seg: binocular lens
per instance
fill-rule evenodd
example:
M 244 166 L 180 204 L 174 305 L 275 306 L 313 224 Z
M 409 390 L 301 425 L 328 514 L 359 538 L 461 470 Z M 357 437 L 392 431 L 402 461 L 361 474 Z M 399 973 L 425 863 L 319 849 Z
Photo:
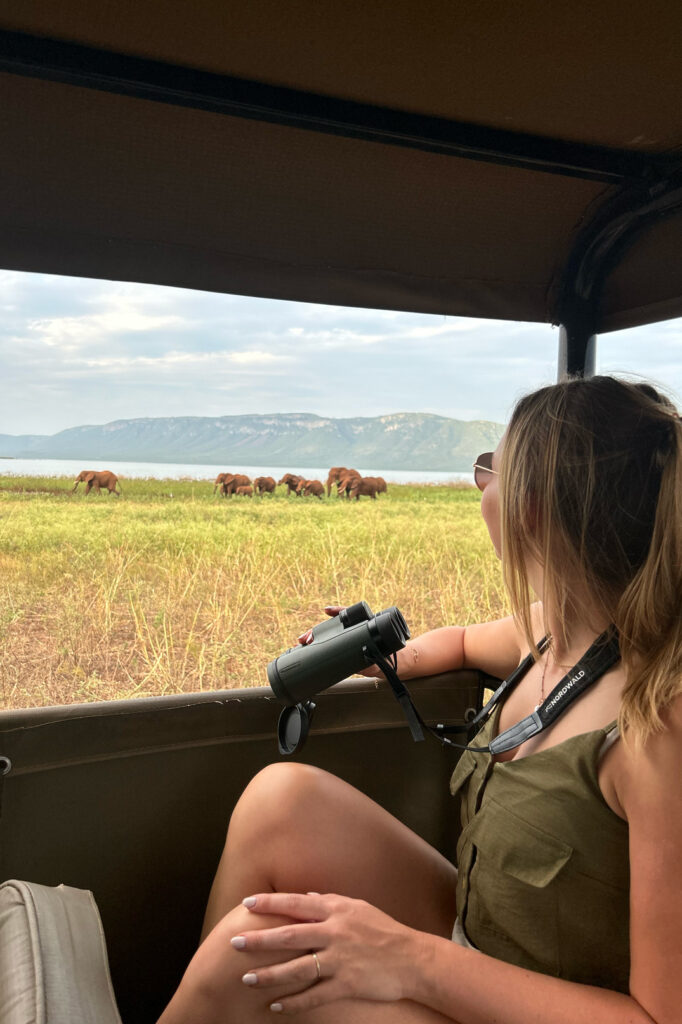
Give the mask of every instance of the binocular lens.
M 402 648 L 410 637 L 409 629 L 403 616 L 397 607 L 393 606 L 377 614 L 368 624 L 370 634 L 377 645 L 382 655 L 387 656 Z

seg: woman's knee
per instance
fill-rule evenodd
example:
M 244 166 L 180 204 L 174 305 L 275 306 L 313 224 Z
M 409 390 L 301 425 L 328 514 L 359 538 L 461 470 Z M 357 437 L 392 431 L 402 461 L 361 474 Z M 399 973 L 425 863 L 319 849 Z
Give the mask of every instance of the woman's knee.
M 241 980 L 244 974 L 258 967 L 287 960 L 300 954 L 286 953 L 280 950 L 267 952 L 240 951 L 233 946 L 231 940 L 235 937 L 254 930 L 274 928 L 292 923 L 290 918 L 281 916 L 256 914 L 239 905 L 220 918 L 204 938 L 188 968 L 183 984 L 200 1006 L 207 1008 L 206 1019 L 212 1021 L 225 1019 L 219 1011 L 227 1005 L 234 1005 L 236 999 L 243 999 L 246 993 Z
M 296 820 L 309 814 L 311 808 L 320 800 L 326 801 L 338 780 L 333 775 L 312 766 L 298 763 L 273 763 L 258 772 L 246 787 L 234 809 L 229 829 L 234 833 L 244 830 L 251 832 L 267 831 L 271 841 L 277 834 L 271 831 L 274 825 L 278 825 L 288 832 L 296 827 Z

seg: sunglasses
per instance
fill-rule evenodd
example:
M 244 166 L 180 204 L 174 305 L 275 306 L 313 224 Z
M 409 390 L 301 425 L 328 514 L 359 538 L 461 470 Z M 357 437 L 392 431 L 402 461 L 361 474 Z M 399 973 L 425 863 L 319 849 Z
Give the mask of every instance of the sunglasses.
M 499 475 L 498 471 L 492 468 L 492 464 L 493 452 L 487 452 L 478 456 L 473 464 L 475 484 L 479 490 L 483 491 L 494 475 Z

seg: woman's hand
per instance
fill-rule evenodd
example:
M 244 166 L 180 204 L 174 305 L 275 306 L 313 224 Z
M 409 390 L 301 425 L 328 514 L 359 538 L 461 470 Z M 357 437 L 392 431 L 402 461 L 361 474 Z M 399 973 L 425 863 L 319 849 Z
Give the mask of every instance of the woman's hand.
M 300 956 L 281 963 L 259 968 L 244 975 L 244 983 L 272 993 L 271 1009 L 275 1012 L 296 1013 L 344 998 L 357 998 L 378 1001 L 395 1001 L 409 997 L 407 986 L 428 939 L 426 935 L 403 925 L 364 901 L 336 895 L 267 893 L 245 899 L 243 903 L 249 909 L 264 914 L 284 915 L 301 923 L 244 933 L 231 939 L 234 949 L 248 951 L 300 951 Z M 299 993 L 280 997 L 282 991 L 291 991 L 293 985 L 299 988 Z
M 384 678 L 384 673 L 375 665 L 373 665 L 361 670 L 359 674 L 373 678 Z M 313 639 L 313 631 L 312 628 L 305 631 L 296 638 L 300 645 L 307 645 L 311 643 Z M 324 613 L 331 617 L 339 616 L 338 615 L 344 606 L 325 606 Z
M 313 639 L 313 629 L 310 628 L 297 637 L 297 642 L 301 645 L 306 645 L 311 643 Z M 323 610 L 330 617 L 337 617 L 344 606 L 325 606 Z

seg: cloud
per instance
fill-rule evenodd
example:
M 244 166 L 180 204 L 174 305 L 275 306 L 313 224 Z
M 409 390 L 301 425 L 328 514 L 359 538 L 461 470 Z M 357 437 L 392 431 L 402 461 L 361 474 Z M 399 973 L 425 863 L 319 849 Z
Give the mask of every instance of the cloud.
M 290 357 L 269 352 L 247 350 L 238 352 L 184 352 L 172 351 L 160 356 L 111 357 L 95 358 L 72 361 L 72 365 L 102 370 L 130 370 L 142 368 L 152 368 L 157 370 L 173 368 L 180 366 L 184 368 L 195 366 L 208 370 L 228 364 L 234 364 L 238 366 L 258 366 L 290 362 Z
M 151 316 L 134 309 L 105 312 L 89 316 L 48 318 L 29 321 L 27 325 L 27 331 L 34 334 L 46 345 L 59 347 L 64 351 L 71 351 L 86 346 L 94 341 L 102 344 L 112 335 L 127 332 L 149 332 L 164 329 L 182 322 L 180 317 L 172 315 L 158 316 Z

